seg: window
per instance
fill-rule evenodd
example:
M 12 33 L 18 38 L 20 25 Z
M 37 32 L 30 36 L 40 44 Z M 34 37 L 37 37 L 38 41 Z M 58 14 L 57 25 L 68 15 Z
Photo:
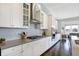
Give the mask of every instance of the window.
M 78 30 L 78 25 L 72 25 L 72 32 L 77 32 Z
M 65 31 L 68 32 L 78 32 L 78 25 L 69 25 L 65 26 Z
M 65 26 L 65 31 L 70 31 L 71 27 L 72 26 Z

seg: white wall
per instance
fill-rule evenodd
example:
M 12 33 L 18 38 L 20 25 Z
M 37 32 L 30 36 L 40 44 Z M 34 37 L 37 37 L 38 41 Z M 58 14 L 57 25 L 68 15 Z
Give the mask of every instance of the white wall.
M 61 23 L 60 27 L 57 28 L 62 29 L 60 28 L 65 27 L 67 25 L 79 25 L 79 17 L 72 17 L 74 18 L 69 18 L 61 20 L 60 21 L 60 25 Z M 59 22 L 58 21 L 58 23 L 59 23 Z M 78 30 L 78 32 L 79 32 L 79 31 Z
M 68 25 L 77 24 L 79 25 L 79 19 L 76 20 L 75 18 L 74 20 L 70 20 L 64 21 L 61 22 L 62 26 Z
M 68 18 L 76 16 L 79 16 L 79 3 L 43 3 L 43 4 L 50 12 L 51 13 L 55 16 L 53 17 L 56 17 L 58 19 Z
M 54 19 L 56 18 L 52 16 L 52 27 L 56 29 L 58 28 L 58 23 L 56 19 Z
M 48 15 L 52 15 L 52 27 L 55 29 L 59 28 L 58 27 L 57 21 L 53 15 L 50 11 L 48 7 L 46 6 L 44 5 L 46 4 L 39 3 L 41 7 L 42 10 Z

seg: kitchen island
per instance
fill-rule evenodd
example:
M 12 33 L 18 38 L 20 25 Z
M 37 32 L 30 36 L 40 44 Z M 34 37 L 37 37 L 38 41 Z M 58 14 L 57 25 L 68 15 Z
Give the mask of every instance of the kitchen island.
M 51 39 L 51 36 L 43 37 L 37 39 L 33 39 L 32 41 L 32 39 L 28 39 L 24 40 L 20 39 L 17 40 L 7 41 L 1 44 L 0 45 L 0 50 L 1 54 L 0 52 L 1 56 L 39 56 L 47 50 L 53 45 L 57 42 L 59 41 L 60 37 L 60 36 L 58 33 L 57 36 L 59 36 L 59 38 L 56 37 L 55 39 Z

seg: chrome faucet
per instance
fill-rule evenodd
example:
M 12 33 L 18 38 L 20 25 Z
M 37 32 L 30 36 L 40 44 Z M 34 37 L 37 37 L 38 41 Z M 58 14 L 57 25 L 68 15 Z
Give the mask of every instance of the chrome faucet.
M 20 38 L 23 39 L 27 39 L 27 34 L 24 32 L 23 31 L 20 35 Z

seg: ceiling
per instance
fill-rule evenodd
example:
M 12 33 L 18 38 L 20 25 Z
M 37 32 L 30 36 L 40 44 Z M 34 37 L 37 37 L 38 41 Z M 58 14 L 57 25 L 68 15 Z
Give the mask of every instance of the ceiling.
M 42 5 L 46 7 L 50 12 L 56 19 L 62 19 L 67 18 L 78 17 L 79 15 L 79 3 L 42 3 Z

